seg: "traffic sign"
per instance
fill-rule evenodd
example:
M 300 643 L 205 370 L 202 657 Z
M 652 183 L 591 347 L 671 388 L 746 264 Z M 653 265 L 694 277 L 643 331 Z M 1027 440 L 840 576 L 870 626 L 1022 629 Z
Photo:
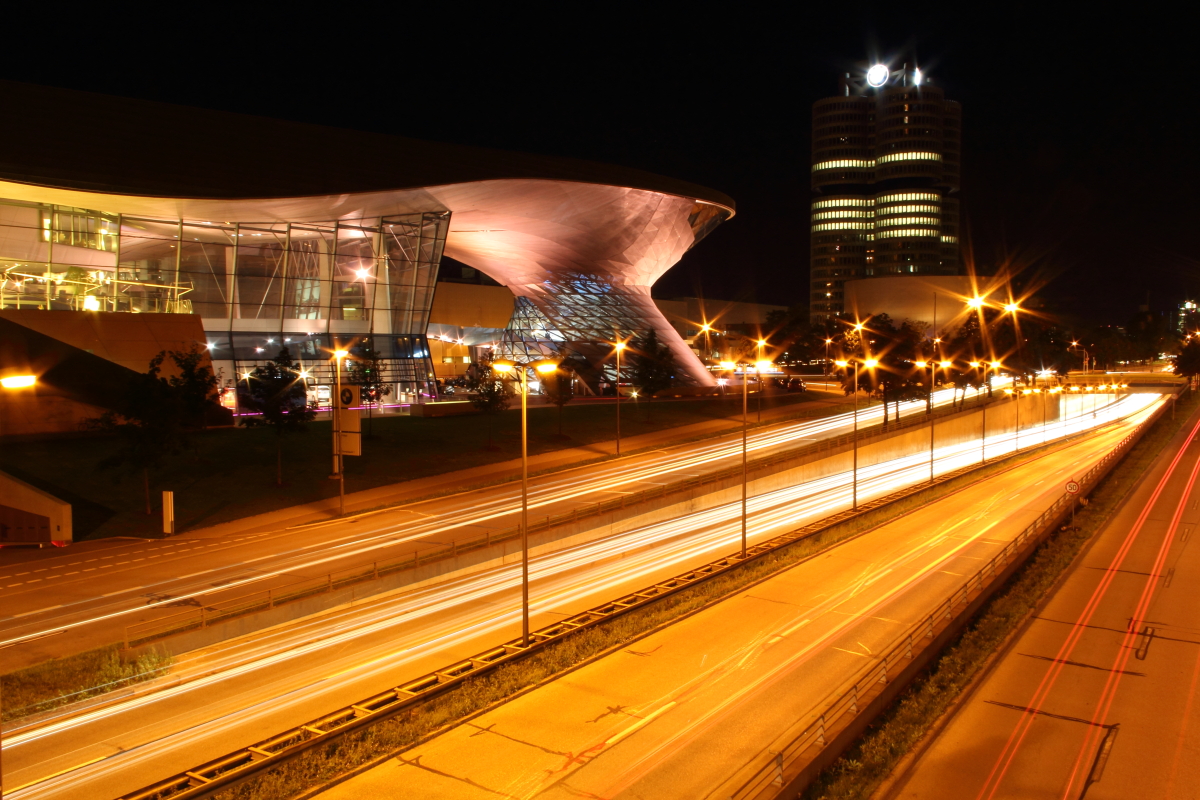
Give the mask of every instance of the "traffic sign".
M 1079 483 L 1073 480 L 1069 480 L 1066 484 L 1065 488 L 1067 492 L 1073 495 L 1079 493 L 1080 487 Z

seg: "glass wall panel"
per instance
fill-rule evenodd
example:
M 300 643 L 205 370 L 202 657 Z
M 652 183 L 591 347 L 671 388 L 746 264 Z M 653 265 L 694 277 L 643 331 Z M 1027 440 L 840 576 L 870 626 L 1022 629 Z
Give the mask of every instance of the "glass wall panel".
M 285 346 L 314 382 L 333 379 L 328 355 L 336 346 L 350 349 L 352 359 L 372 347 L 384 361 L 385 378 L 407 395 L 425 389 L 432 374 L 425 332 L 449 220 L 448 212 L 315 222 L 224 222 L 125 216 L 86 209 L 0 200 L 0 308 L 47 308 L 110 312 L 187 313 L 202 317 L 213 359 L 240 374 L 273 357 Z

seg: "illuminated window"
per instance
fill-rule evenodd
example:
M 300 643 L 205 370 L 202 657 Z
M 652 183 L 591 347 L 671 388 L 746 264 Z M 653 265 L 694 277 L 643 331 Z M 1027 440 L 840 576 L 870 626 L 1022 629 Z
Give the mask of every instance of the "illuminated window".
M 941 202 L 941 196 L 931 193 L 910 192 L 908 193 L 895 193 L 877 196 L 875 200 L 877 204 L 912 201 L 922 201 Z
M 843 210 L 819 212 L 812 214 L 812 220 L 827 219 L 836 219 L 861 218 L 870 216 L 871 212 L 859 210 L 853 210 L 847 209 Z
M 916 160 L 925 161 L 942 161 L 942 155 L 937 153 L 927 152 L 902 152 L 900 153 L 894 153 L 882 156 L 877 160 L 880 164 L 904 161 L 912 161 Z
M 939 220 L 935 217 L 922 217 L 902 217 L 881 219 L 877 223 L 878 228 L 914 225 L 937 225 Z
M 812 231 L 815 232 L 830 230 L 865 230 L 873 223 L 853 222 L 834 222 L 832 223 L 825 223 L 817 224 L 812 226 Z
M 938 237 L 940 233 L 936 230 L 926 229 L 900 229 L 896 230 L 881 231 L 877 234 L 879 239 L 894 238 L 927 237 Z
M 879 216 L 887 214 L 913 213 L 936 214 L 940 213 L 939 207 L 931 205 L 897 205 L 879 209 Z
M 862 168 L 867 169 L 875 167 L 875 160 L 848 159 L 841 159 L 819 162 L 811 167 L 813 172 L 824 170 L 843 168 Z
M 875 201 L 871 198 L 838 198 L 817 201 L 811 204 L 811 208 L 815 210 L 823 208 L 842 207 L 863 207 L 873 205 Z
M 951 236 L 943 235 L 940 240 L 944 243 L 957 243 L 957 236 Z

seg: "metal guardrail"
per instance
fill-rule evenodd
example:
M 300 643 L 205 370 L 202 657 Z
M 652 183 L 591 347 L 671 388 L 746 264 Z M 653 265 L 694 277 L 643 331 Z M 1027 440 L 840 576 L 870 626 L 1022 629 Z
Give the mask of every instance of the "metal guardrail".
M 1079 481 L 1082 490 L 1078 496 L 1063 493 L 1053 504 L 949 597 L 938 604 L 921 620 L 896 637 L 880 657 L 865 667 L 848 682 L 827 696 L 807 718 L 800 733 L 777 750 L 768 750 L 756 772 L 730 795 L 731 800 L 765 800 L 776 797 L 785 785 L 818 756 L 835 733 L 845 729 L 889 682 L 889 675 L 899 674 L 921 649 L 934 641 L 938 632 L 953 623 L 955 616 L 982 593 L 996 589 L 996 577 L 1026 548 L 1040 540 L 1081 496 L 1092 489 L 1107 472 L 1166 410 L 1166 403 L 1092 467 Z
M 519 525 L 445 545 L 414 550 L 411 555 L 356 564 L 318 577 L 299 580 L 227 598 L 220 589 L 183 600 L 188 609 L 167 616 L 126 626 L 123 644 L 126 649 L 156 642 L 177 635 L 241 617 L 270 610 L 278 606 L 375 580 L 439 560 L 451 559 L 470 552 L 520 538 Z M 738 477 L 742 474 L 741 464 L 677 481 L 530 522 L 531 534 L 631 507 L 650 501 Z M 761 471 L 787 462 L 851 445 L 855 438 L 852 434 L 822 440 L 813 444 L 749 460 L 749 472 Z M 918 412 L 884 426 L 880 423 L 859 429 L 858 440 L 861 446 L 880 436 L 926 425 L 930 422 L 930 414 Z M 977 409 L 989 401 L 983 395 L 967 406 L 935 409 L 932 418 L 936 421 Z
M 566 635 L 599 624 L 685 588 L 717 576 L 745 563 L 817 534 L 848 519 L 895 502 L 978 469 L 981 465 L 973 464 L 878 499 L 859 504 L 858 511 L 847 510 L 748 548 L 745 560 L 738 553 L 716 560 L 533 632 L 527 647 L 518 638 L 470 657 L 225 756 L 185 771 L 137 792 L 122 796 L 119 800 L 193 800 L 298 755 L 304 751 L 363 726 L 385 719 L 451 688 L 470 677 L 485 674 L 506 663 L 530 655 Z

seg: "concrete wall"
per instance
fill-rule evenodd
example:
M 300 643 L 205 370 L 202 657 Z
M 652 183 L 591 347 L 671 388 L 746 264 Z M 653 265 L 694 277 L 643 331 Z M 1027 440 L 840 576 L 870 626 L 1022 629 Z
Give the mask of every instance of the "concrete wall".
M 138 313 L 21 309 L 6 308 L 0 311 L 1 317 L 138 372 L 145 372 L 152 357 L 162 350 L 187 349 L 194 344 L 204 347 L 206 339 L 199 315 Z M 169 374 L 174 365 L 169 360 L 164 366 L 164 374 Z
M 51 542 L 72 542 L 72 509 L 71 505 L 4 472 L 0 472 L 0 544 L 45 544 Z M 44 524 L 37 518 L 45 519 Z

